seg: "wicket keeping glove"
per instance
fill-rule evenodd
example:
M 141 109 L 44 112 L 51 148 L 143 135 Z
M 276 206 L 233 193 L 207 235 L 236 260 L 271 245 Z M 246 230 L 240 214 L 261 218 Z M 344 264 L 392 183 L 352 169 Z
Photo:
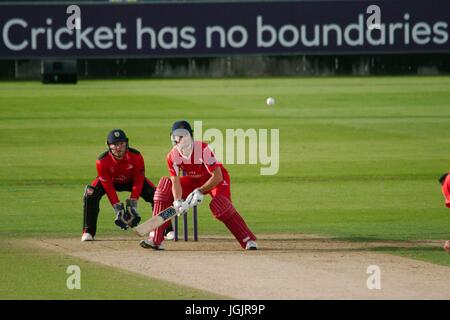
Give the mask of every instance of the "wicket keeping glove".
M 197 189 L 190 193 L 185 202 L 186 204 L 187 202 L 188 206 L 192 208 L 193 207 L 200 204 L 203 200 L 204 195 L 203 194 L 198 187 Z
M 113 206 L 113 207 L 116 214 L 116 218 L 114 222 L 117 226 L 124 230 L 126 230 L 128 227 L 128 222 L 127 222 L 125 209 L 123 203 L 118 203 Z
M 138 225 L 141 220 L 141 218 L 137 211 L 137 205 L 138 201 L 134 199 L 127 199 L 126 202 L 126 216 L 127 224 L 132 228 Z
M 183 200 L 176 200 L 173 202 L 173 206 L 179 216 L 180 215 L 184 214 L 188 211 L 189 207 L 187 203 L 182 201 Z

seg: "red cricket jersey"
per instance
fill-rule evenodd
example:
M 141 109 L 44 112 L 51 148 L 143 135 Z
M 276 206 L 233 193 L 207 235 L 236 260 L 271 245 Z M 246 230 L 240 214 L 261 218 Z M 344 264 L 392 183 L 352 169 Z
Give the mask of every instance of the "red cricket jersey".
M 109 152 L 104 153 L 97 159 L 96 166 L 99 179 L 112 205 L 116 204 L 120 202 L 115 189 L 114 184 L 122 184 L 133 183 L 130 199 L 139 199 L 143 186 L 145 175 L 145 171 L 144 160 L 140 152 L 132 148 L 128 148 L 122 160 L 118 160 Z
M 178 150 L 175 146 L 172 149 L 167 156 L 167 163 L 170 176 L 178 176 L 181 168 L 187 176 L 198 179 L 202 183 L 206 182 L 211 176 L 211 172 L 220 166 L 224 180 L 229 181 L 228 173 L 221 163 L 217 161 L 213 153 L 207 144 L 201 141 L 194 141 L 193 152 L 189 158 L 185 158 Z

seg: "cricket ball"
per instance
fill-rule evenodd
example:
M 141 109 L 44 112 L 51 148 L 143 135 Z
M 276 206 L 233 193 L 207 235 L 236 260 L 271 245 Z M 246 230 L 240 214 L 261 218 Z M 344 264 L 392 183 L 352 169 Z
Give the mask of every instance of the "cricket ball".
M 267 97 L 266 104 L 269 106 L 273 106 L 275 103 L 275 99 L 273 97 L 269 97 L 268 99 Z

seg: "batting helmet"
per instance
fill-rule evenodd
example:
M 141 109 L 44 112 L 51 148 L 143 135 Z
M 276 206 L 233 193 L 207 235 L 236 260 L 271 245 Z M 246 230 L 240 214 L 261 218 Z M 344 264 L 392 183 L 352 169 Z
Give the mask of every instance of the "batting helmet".
M 191 136 L 193 135 L 193 131 L 190 124 L 187 121 L 183 120 L 179 120 L 181 121 L 176 121 L 172 126 L 171 135 L 177 135 L 175 131 L 178 130 L 187 130 L 191 135 Z

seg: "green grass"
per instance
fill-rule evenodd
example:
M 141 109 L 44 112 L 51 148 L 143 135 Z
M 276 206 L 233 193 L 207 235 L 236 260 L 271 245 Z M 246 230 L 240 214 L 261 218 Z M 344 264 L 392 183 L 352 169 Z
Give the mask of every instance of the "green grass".
M 0 228 L 0 239 L 10 238 L 79 236 L 82 222 L 82 191 L 95 176 L 95 158 L 103 151 L 107 132 L 116 126 L 124 129 L 130 137 L 130 144 L 144 154 L 148 177 L 156 183 L 162 175 L 167 175 L 165 156 L 170 147 L 169 132 L 172 122 L 179 119 L 203 120 L 203 131 L 215 127 L 224 132 L 228 128 L 280 129 L 280 170 L 275 176 L 260 176 L 260 165 L 226 165 L 232 177 L 232 191 L 235 204 L 255 233 L 312 233 L 347 239 L 384 239 L 401 240 L 450 238 L 450 212 L 446 209 L 437 179 L 450 166 L 450 77 L 388 77 L 356 78 L 284 78 L 276 79 L 82 81 L 76 86 L 48 85 L 32 82 L 0 82 L 0 148 L 0 191 L 3 207 Z M 205 203 L 200 209 L 200 232 L 206 234 L 228 234 L 225 226 L 213 219 Z M 98 233 L 107 235 L 121 233 L 113 224 L 113 211 L 105 198 L 101 205 Z M 428 251 L 422 257 L 431 262 L 442 261 L 440 251 Z M 275 96 L 277 104 L 271 108 L 265 105 L 266 96 Z M 150 216 L 149 208 L 141 199 L 140 206 L 142 215 Z
M 443 251 L 442 248 L 436 247 L 415 247 L 411 248 L 378 248 L 373 250 L 381 253 L 387 253 L 409 258 L 423 261 L 445 266 L 450 267 L 450 254 Z
M 41 249 L 31 249 L 5 241 L 0 241 L 0 267 L 2 271 L 0 277 L 0 299 L 4 300 L 15 299 L 50 299 L 55 300 L 70 299 L 100 299 L 141 300 L 150 299 L 157 300 L 200 299 L 225 299 L 225 297 L 207 292 L 190 288 L 159 280 L 149 278 L 113 268 L 99 265 L 79 259 Z M 69 289 L 67 284 L 69 277 L 74 275 L 72 270 L 67 271 L 69 266 L 78 266 L 80 270 L 80 289 Z

